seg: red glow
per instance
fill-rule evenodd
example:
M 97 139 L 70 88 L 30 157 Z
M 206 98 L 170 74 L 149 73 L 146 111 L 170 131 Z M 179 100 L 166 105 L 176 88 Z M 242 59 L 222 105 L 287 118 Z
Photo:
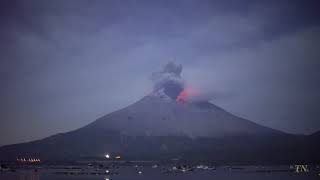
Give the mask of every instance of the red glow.
M 187 97 L 191 95 L 190 90 L 186 89 L 184 89 L 184 90 L 180 92 L 181 93 L 177 96 L 176 100 L 177 102 L 181 102 L 185 100 Z

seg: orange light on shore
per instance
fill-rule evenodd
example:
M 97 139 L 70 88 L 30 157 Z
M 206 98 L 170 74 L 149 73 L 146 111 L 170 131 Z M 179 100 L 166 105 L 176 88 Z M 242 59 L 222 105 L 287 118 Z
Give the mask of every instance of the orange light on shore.
M 121 159 L 121 156 L 116 156 L 115 159 Z

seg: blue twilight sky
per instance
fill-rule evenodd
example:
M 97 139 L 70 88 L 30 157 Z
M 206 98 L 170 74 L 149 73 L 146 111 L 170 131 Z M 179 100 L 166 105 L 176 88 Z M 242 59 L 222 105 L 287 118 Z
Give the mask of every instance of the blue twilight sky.
M 198 0 L 78 0 L 2 0 L 0 6 L 0 145 L 28 141 L 79 128 L 108 113 L 133 103 L 152 91 L 151 74 L 159 70 L 168 62 L 173 60 L 183 65 L 182 75 L 188 86 L 196 89 L 212 102 L 237 115 L 251 120 L 260 124 L 292 133 L 302 133 L 307 134 L 320 130 L 320 115 L 319 111 L 320 93 L 320 19 L 319 2 L 315 0 Z

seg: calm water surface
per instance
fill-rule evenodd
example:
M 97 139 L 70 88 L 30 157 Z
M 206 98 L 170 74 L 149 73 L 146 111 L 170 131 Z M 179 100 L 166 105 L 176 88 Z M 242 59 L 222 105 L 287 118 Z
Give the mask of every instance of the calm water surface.
M 77 180 L 75 179 L 84 180 L 152 180 L 216 180 L 214 179 L 221 180 L 308 180 L 315 179 L 320 180 L 319 172 L 315 170 L 307 173 L 283 172 L 258 172 L 253 168 L 247 168 L 239 170 L 228 170 L 224 168 L 217 168 L 217 170 L 196 170 L 191 172 L 179 173 L 165 173 L 163 169 L 159 168 L 154 169 L 150 167 L 146 167 L 142 168 L 138 171 L 137 169 L 130 167 L 121 167 L 117 170 L 120 174 L 108 175 L 79 175 L 61 174 L 61 170 L 53 169 L 41 169 L 36 172 L 33 170 L 20 169 L 15 172 L 0 172 L 0 180 Z M 141 174 L 137 173 L 141 170 Z

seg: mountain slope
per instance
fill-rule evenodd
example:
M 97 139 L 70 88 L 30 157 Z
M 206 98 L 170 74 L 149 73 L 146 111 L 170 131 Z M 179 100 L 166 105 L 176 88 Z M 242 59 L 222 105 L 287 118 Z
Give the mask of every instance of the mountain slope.
M 105 116 L 92 123 L 90 126 L 97 126 L 105 128 L 105 130 L 121 130 L 121 133 L 133 135 L 151 135 L 158 136 L 179 134 L 194 137 L 220 137 L 241 134 L 257 134 L 280 133 L 279 131 L 273 130 L 259 125 L 247 120 L 235 116 L 214 105 L 207 102 L 188 103 L 179 103 L 175 101 L 160 98 L 156 96 L 146 96 L 141 100 L 130 106 Z M 204 107 L 206 103 L 211 106 Z
M 156 96 L 146 96 L 139 101 L 127 107 L 109 114 L 80 129 L 70 132 L 56 135 L 40 140 L 21 144 L 5 146 L 0 148 L 0 160 L 14 160 L 18 157 L 38 157 L 44 160 L 72 160 L 89 157 L 103 157 L 105 153 L 120 154 L 126 159 L 168 159 L 177 157 L 185 159 L 200 160 L 212 160 L 216 162 L 233 163 L 260 163 L 269 162 L 280 163 L 297 161 L 304 162 L 312 162 L 320 160 L 319 155 L 313 153 L 319 150 L 315 145 L 315 141 L 319 138 L 311 138 L 304 136 L 289 135 L 235 116 L 216 106 L 208 102 L 178 102 Z

